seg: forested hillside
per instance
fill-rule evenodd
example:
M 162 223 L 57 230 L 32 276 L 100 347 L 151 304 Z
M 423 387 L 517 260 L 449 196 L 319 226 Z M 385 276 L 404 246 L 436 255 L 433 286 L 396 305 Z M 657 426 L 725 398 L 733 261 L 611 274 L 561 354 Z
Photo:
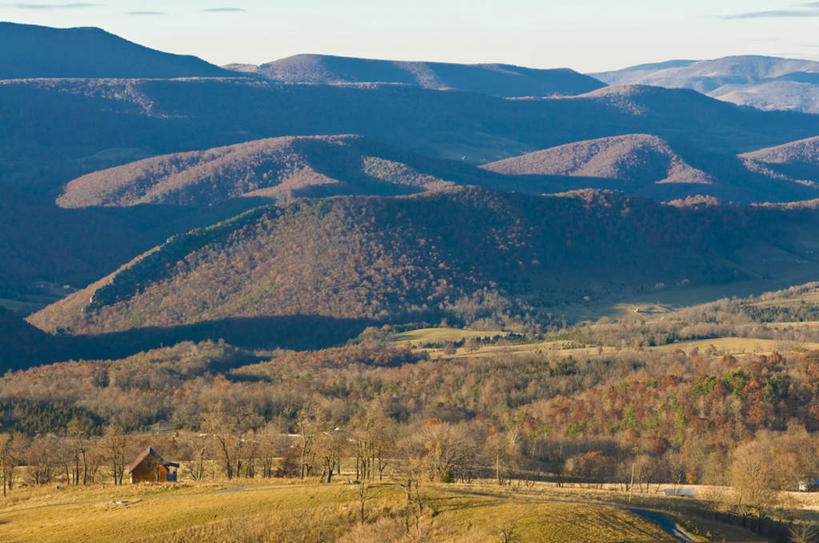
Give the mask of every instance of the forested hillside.
M 816 137 L 743 154 L 738 156 L 702 151 L 684 145 L 677 149 L 661 138 L 646 134 L 629 134 L 571 143 L 483 165 L 484 169 L 503 174 L 528 177 L 533 180 L 545 175 L 555 176 L 566 175 L 577 178 L 576 186 L 620 189 L 631 194 L 667 201 L 697 195 L 703 195 L 740 202 L 786 201 L 814 199 L 819 193 L 819 156 L 816 152 Z M 561 178 L 553 182 L 566 186 L 570 182 Z
M 501 173 L 517 175 L 568 175 L 580 177 L 608 178 L 642 184 L 657 183 L 692 183 L 709 184 L 713 182 L 707 174 L 690 166 L 660 138 L 650 135 L 634 134 L 573 143 L 488 164 L 484 168 Z
M 412 197 L 347 197 L 297 202 L 285 207 L 262 207 L 213 226 L 173 238 L 107 277 L 32 316 L 29 321 L 46 330 L 65 329 L 77 333 L 99 333 L 146 326 L 175 326 L 224 318 L 301 315 L 375 319 L 390 322 L 412 319 L 435 319 L 446 315 L 468 322 L 483 317 L 522 314 L 534 308 L 594 296 L 652 288 L 658 283 L 721 283 L 745 277 L 749 269 L 739 263 L 743 252 L 792 244 L 791 250 L 800 251 L 797 240 L 784 234 L 787 223 L 793 230 L 815 221 L 814 212 L 740 208 L 731 206 L 673 207 L 611 193 L 591 191 L 544 197 L 513 194 L 461 187 Z M 773 219 L 779 229 L 769 228 Z
M 208 150 L 160 156 L 93 173 L 71 181 L 57 200 L 59 206 L 71 208 L 97 206 L 129 206 L 144 203 L 187 205 L 209 205 L 237 197 L 263 197 L 275 199 L 291 199 L 297 197 L 319 197 L 348 194 L 406 194 L 442 188 L 465 182 L 486 183 L 494 177 L 460 165 L 425 158 L 355 136 L 317 136 L 272 138 Z
M 197 80 L 49 80 L 0 82 L 0 110 L 8 127 L 0 136 L 0 159 L 6 172 L 2 181 L 36 193 L 53 194 L 62 184 L 91 171 L 132 161 L 127 154 L 102 151 L 135 149 L 151 155 L 208 148 L 263 138 L 290 135 L 356 134 L 431 156 L 481 163 L 576 141 L 632 133 L 649 133 L 666 139 L 669 143 L 717 153 L 746 152 L 814 136 L 819 130 L 819 117 L 792 113 L 764 112 L 738 108 L 689 91 L 639 87 L 606 88 L 580 97 L 508 100 L 488 96 L 387 85 L 344 86 L 286 85 L 243 79 Z

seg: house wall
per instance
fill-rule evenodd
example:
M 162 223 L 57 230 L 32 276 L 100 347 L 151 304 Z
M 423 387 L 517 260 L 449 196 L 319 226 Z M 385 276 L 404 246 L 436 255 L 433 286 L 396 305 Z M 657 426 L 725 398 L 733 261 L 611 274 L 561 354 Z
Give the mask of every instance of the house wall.
M 131 483 L 148 482 L 166 482 L 168 473 L 167 469 L 156 461 L 156 460 L 149 457 L 142 461 L 131 473 Z M 147 467 L 149 462 L 151 467 Z

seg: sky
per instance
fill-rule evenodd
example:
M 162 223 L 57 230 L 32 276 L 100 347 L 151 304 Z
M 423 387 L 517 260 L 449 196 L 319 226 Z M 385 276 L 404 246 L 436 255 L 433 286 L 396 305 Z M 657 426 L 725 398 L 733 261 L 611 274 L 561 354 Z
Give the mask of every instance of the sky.
M 670 2 L 666 0 L 385 0 L 94 0 L 79 2 L 63 0 L 8 2 L 0 0 L 0 20 L 60 27 L 96 26 L 143 45 L 169 52 L 196 55 L 216 64 L 239 63 L 258 64 L 300 53 L 318 53 L 361 57 L 474 63 L 500 62 L 540 68 L 568 67 L 584 72 L 604 71 L 642 63 L 675 59 L 703 59 L 740 54 L 755 54 L 819 60 L 819 1 L 725 0 L 692 0 Z

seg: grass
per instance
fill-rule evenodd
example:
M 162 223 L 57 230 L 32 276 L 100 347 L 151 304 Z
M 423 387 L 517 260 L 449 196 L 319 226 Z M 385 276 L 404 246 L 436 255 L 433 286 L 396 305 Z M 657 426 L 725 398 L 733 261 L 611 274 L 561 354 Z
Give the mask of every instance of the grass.
M 552 543 L 621 541 L 646 542 L 675 541 L 658 527 L 624 510 L 607 505 L 572 503 L 551 500 L 543 501 L 506 495 L 494 495 L 487 492 L 465 490 L 455 494 L 458 489 L 441 489 L 435 499 L 434 506 L 443 510 L 439 514 L 440 522 L 446 525 L 470 527 L 476 535 L 480 533 L 487 540 L 493 537 L 499 540 L 500 531 L 505 529 L 520 541 L 539 541 Z
M 463 347 L 457 349 L 455 354 L 446 354 L 442 348 L 424 348 L 432 360 L 443 360 L 491 357 L 501 355 L 551 354 L 568 357 L 584 358 L 616 353 L 619 349 L 609 346 L 582 346 L 568 341 L 547 341 L 529 343 L 502 345 L 483 345 L 472 351 Z M 819 350 L 819 343 L 809 342 L 799 342 L 747 337 L 724 337 L 698 340 L 682 341 L 658 346 L 642 348 L 646 352 L 666 352 L 680 349 L 689 352 L 695 348 L 702 350 L 713 347 L 718 354 L 768 353 L 773 351 L 786 352 Z M 418 342 L 413 345 L 418 348 L 425 342 Z
M 30 504 L 23 502 L 1 512 L 4 523 L 0 529 L 4 541 L 27 541 L 36 540 L 40 543 L 55 541 L 131 541 L 150 536 L 164 536 L 193 527 L 278 512 L 302 518 L 309 512 L 328 508 L 342 512 L 344 504 L 354 504 L 354 489 L 337 486 L 250 485 L 245 486 L 233 485 L 197 485 L 150 487 L 127 487 L 115 490 L 105 497 L 105 490 L 91 490 L 87 496 L 82 492 L 75 492 L 62 496 L 57 494 Z
M 457 342 L 466 339 L 501 336 L 505 336 L 510 333 L 501 330 L 481 331 L 452 328 L 424 328 L 396 334 L 392 339 L 393 342 L 403 344 L 408 342 L 412 345 L 417 346 L 432 343 Z
M 583 495 L 551 490 L 545 484 L 522 491 L 490 485 L 429 484 L 422 486 L 422 515 L 412 518 L 406 513 L 404 492 L 397 484 L 385 483 L 372 486 L 366 502 L 367 524 L 359 527 L 359 487 L 345 484 L 319 485 L 314 483 L 241 481 L 226 483 L 189 483 L 114 487 L 16 489 L 17 499 L 0 503 L 0 540 L 5 542 L 110 541 L 202 542 L 219 541 L 397 541 L 405 534 L 407 524 L 433 541 L 499 541 L 502 529 L 515 535 L 518 541 L 539 541 L 547 543 L 632 541 L 637 542 L 674 541 L 655 525 L 596 495 L 591 501 L 583 499 Z M 396 540 L 386 536 L 391 530 L 397 534 Z M 367 532 L 375 539 L 366 539 Z

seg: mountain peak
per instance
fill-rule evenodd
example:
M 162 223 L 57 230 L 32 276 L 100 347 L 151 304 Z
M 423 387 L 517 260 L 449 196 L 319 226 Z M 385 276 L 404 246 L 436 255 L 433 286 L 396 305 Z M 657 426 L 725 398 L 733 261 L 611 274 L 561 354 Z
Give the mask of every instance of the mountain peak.
M 57 78 L 165 78 L 188 77 L 214 77 L 231 75 L 231 73 L 194 56 L 178 55 L 158 51 L 136 44 L 96 27 L 55 28 L 51 27 L 7 22 L 0 22 L 0 79 Z
M 736 55 L 716 59 L 695 61 L 676 61 L 636 66 L 615 71 L 592 74 L 591 75 L 611 85 L 642 84 L 671 88 L 689 88 L 718 99 L 765 110 L 795 110 L 810 113 L 819 113 L 819 62 L 757 55 Z

